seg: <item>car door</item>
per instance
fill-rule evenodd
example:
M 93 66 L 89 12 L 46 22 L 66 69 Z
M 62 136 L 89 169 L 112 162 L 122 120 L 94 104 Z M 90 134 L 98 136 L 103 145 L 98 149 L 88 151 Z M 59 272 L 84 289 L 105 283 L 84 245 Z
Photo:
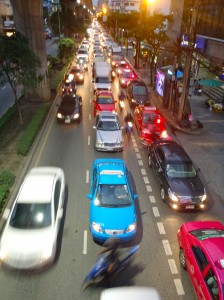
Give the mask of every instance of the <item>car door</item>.
M 208 292 L 208 288 L 203 277 L 207 273 L 210 268 L 209 260 L 207 258 L 202 248 L 196 245 L 191 246 L 187 254 L 187 269 L 192 283 L 198 298 L 203 300 L 216 299 L 209 297 L 210 293 Z
M 157 147 L 153 148 L 155 149 L 154 154 L 155 155 L 154 162 L 154 168 L 156 176 L 158 180 L 161 185 L 164 185 L 165 169 L 164 157 L 163 153 L 159 147 L 158 145 Z
M 54 228 L 55 240 L 57 237 L 57 235 L 59 231 L 62 215 L 61 216 L 62 208 L 62 197 L 63 195 L 61 178 L 59 177 L 58 176 L 55 183 L 54 192 L 54 197 L 53 201 L 54 211 L 54 215 L 52 216 L 54 219 L 54 224 L 55 224 Z

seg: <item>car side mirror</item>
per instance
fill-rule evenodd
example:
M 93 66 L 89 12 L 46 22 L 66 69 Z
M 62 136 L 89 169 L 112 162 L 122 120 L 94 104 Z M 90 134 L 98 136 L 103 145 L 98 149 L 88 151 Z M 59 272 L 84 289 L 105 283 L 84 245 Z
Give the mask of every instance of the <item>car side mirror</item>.
M 138 197 L 138 194 L 134 194 L 133 198 L 134 198 L 135 201 Z
M 63 217 L 63 209 L 61 207 L 58 212 L 58 217 L 61 218 Z
M 96 100 L 95 99 L 91 100 L 95 103 L 96 103 Z
M 7 207 L 4 211 L 4 212 L 2 216 L 3 219 L 6 220 L 8 219 L 10 213 L 10 209 L 8 208 Z
M 92 80 L 92 83 L 94 83 L 94 80 Z
M 159 174 L 160 173 L 164 170 L 160 167 L 158 169 Z
M 122 129 L 120 130 L 124 130 L 124 126 L 119 127 Z
M 94 124 L 93 129 L 96 129 L 96 126 Z
M 90 194 L 88 194 L 86 195 L 88 199 L 92 200 L 92 195 Z
M 200 167 L 199 169 L 198 167 L 196 170 L 197 173 L 201 171 Z

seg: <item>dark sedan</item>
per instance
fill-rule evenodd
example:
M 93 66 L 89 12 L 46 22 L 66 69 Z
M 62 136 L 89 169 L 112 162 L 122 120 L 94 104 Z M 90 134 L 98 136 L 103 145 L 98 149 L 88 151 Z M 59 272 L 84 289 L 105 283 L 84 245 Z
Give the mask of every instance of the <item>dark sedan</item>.
M 65 122 L 63 123 L 69 123 L 77 121 L 79 123 L 80 123 L 82 115 L 82 97 L 78 96 L 80 95 L 64 95 L 58 109 L 57 114 L 57 119 L 59 123 Z
M 161 199 L 165 202 L 165 201 L 174 209 L 184 210 L 201 209 L 205 208 L 206 195 L 206 191 L 198 175 L 199 169 L 195 169 L 192 161 L 185 151 L 180 145 L 173 141 L 159 140 L 161 141 L 154 141 L 149 148 L 148 159 L 148 164 L 153 170 L 159 183 Z
M 71 68 L 70 73 L 74 75 L 74 79 L 77 84 L 80 83 L 78 84 L 82 84 L 84 83 L 85 73 L 84 68 L 82 68 L 82 67 L 78 65 L 75 65 Z
M 137 79 L 129 82 L 127 86 L 127 94 L 126 92 L 127 98 L 131 106 L 134 107 L 137 105 L 150 105 L 150 101 L 149 92 L 147 86 L 144 81 L 140 80 L 141 79 Z

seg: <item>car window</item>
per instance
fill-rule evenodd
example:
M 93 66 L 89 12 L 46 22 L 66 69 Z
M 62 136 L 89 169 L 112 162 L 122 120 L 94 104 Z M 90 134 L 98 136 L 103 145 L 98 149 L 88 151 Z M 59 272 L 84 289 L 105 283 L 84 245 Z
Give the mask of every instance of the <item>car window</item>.
M 143 95 L 147 95 L 147 90 L 145 86 L 135 85 L 133 85 L 133 94 Z
M 13 211 L 10 221 L 10 226 L 21 229 L 38 229 L 47 227 L 51 225 L 51 204 L 49 203 L 17 203 L 14 208 Z
M 61 181 L 59 180 L 58 179 L 55 185 L 54 200 L 55 216 L 55 220 L 56 218 L 56 216 L 58 209 L 59 202 L 61 190 Z
M 98 170 L 94 169 L 93 174 L 93 189 L 95 192 L 97 181 L 97 171 Z
M 192 178 L 196 176 L 197 174 L 195 169 L 193 165 L 194 164 L 188 163 L 169 163 L 168 165 L 167 163 L 166 172 L 168 177 L 179 178 Z
M 114 102 L 113 98 L 111 97 L 98 97 L 97 102 L 100 104 L 113 104 Z
M 119 184 L 115 185 L 109 184 L 100 184 L 97 191 L 95 201 L 94 199 L 94 204 L 98 206 L 111 207 L 116 207 L 127 206 L 131 205 L 131 199 L 129 191 L 127 185 Z
M 98 125 L 97 129 L 105 131 L 114 131 L 119 130 L 119 124 L 117 122 L 113 121 L 100 121 L 98 124 Z
M 210 293 L 211 298 L 214 300 L 218 300 L 219 298 L 219 291 L 218 286 L 217 279 L 212 268 L 210 268 L 205 277 L 204 280 Z
M 107 77 L 97 77 L 95 81 L 97 83 L 110 83 L 110 79 Z
M 165 160 L 164 155 L 162 150 L 158 147 L 157 150 L 157 156 L 160 164 L 163 169 L 165 169 Z
M 143 116 L 143 123 L 148 124 L 153 124 L 157 116 L 157 114 L 149 113 L 144 113 Z
M 201 248 L 196 246 L 192 246 L 192 251 L 199 267 L 201 271 L 202 272 L 209 263 L 207 260 L 206 256 L 205 255 Z

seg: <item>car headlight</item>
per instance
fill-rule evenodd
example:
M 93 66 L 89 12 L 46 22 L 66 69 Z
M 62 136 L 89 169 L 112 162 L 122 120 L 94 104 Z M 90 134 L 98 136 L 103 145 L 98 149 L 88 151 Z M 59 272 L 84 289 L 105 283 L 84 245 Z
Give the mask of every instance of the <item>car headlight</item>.
M 63 117 L 61 113 L 57 113 L 57 118 L 62 119 Z
M 205 201 L 207 197 L 206 190 L 204 188 L 204 195 L 202 197 L 201 201 L 204 202 Z
M 73 119 L 78 119 L 79 117 L 79 113 L 75 113 L 73 116 Z
M 131 101 L 132 102 L 134 102 L 135 104 L 136 100 L 132 98 Z
M 0 261 L 5 261 L 7 259 L 8 253 L 8 249 L 2 245 L 0 247 Z
M 123 78 L 121 82 L 123 83 L 121 84 L 125 84 L 125 80 Z
M 112 62 L 112 66 L 115 66 L 115 62 Z
M 53 247 L 52 243 L 47 243 L 47 244 L 44 249 L 41 256 L 42 260 L 46 260 L 50 258 L 52 255 L 53 251 Z
M 84 64 L 84 68 L 86 69 L 87 68 L 87 64 Z
M 102 233 L 103 232 L 101 226 L 98 224 L 94 222 L 92 222 L 92 229 L 97 232 Z
M 170 199 L 175 202 L 178 202 L 179 200 L 177 196 L 172 192 L 170 188 L 168 190 L 168 194 Z
M 101 147 L 103 146 L 103 141 L 99 140 L 96 141 L 96 146 Z
M 118 146 L 122 146 L 123 144 L 123 142 L 121 141 L 117 141 L 116 144 Z
M 136 230 L 136 220 L 134 223 L 130 224 L 126 231 L 126 233 L 128 233 L 132 232 Z
M 84 78 L 82 74 L 80 74 L 79 78 L 82 80 Z

